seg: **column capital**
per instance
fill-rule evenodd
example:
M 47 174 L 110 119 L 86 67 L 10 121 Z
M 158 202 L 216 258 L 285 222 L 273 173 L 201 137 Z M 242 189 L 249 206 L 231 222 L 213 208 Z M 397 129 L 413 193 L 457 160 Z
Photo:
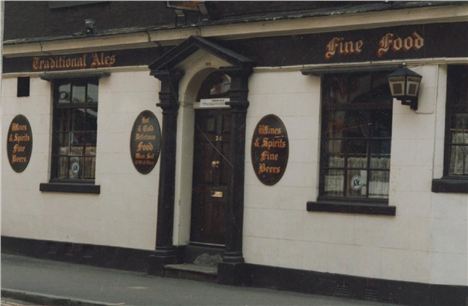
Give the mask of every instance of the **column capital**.
M 173 69 L 169 70 L 155 70 L 151 71 L 151 75 L 160 80 L 161 84 L 159 95 L 159 101 L 161 102 L 156 105 L 162 108 L 164 112 L 168 113 L 172 113 L 177 111 L 179 106 L 178 95 L 178 85 L 180 80 L 184 74 L 183 70 L 177 69 Z
M 173 68 L 175 69 L 159 70 L 152 70 L 150 74 L 161 81 L 161 82 L 165 82 L 169 81 L 174 82 L 178 82 L 184 74 L 184 70 Z
M 241 112 L 245 112 L 249 106 L 249 103 L 247 99 L 248 93 L 248 81 L 251 74 L 253 70 L 251 66 L 233 66 L 229 67 L 223 67 L 219 69 L 231 77 L 231 87 L 229 93 L 230 101 L 225 104 L 230 106 L 233 111 Z

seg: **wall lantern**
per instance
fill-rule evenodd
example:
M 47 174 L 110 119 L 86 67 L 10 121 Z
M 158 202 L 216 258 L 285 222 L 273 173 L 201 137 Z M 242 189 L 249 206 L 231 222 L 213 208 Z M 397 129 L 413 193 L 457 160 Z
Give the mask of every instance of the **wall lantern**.
M 390 74 L 388 76 L 388 80 L 392 97 L 400 101 L 401 101 L 402 105 L 409 105 L 412 110 L 417 110 L 418 104 L 418 95 L 422 76 L 409 69 L 403 64 L 403 67 L 399 68 Z

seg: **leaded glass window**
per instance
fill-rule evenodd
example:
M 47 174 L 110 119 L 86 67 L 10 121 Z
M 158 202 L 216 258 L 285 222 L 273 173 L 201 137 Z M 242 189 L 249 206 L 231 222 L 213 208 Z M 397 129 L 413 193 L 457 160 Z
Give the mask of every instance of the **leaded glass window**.
M 54 107 L 53 140 L 52 167 L 52 180 L 64 180 L 69 181 L 94 180 L 95 174 L 98 99 L 98 79 L 67 79 L 54 82 Z
M 321 158 L 320 198 L 388 199 L 389 187 L 390 153 L 392 118 L 392 98 L 389 91 L 385 72 L 332 74 L 323 77 L 322 94 L 322 135 Z
M 445 172 L 445 176 L 462 177 L 468 175 L 468 66 L 450 66 L 448 70 L 447 95 L 446 130 L 446 148 L 445 159 L 446 163 Z

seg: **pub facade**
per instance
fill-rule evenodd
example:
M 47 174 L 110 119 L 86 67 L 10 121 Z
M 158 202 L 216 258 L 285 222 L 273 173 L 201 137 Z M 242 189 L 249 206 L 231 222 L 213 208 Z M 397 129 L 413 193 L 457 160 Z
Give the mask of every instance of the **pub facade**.
M 40 257 L 143 271 L 162 276 L 204 277 L 226 284 L 259 286 L 411 305 L 465 305 L 468 297 L 468 136 L 468 3 L 462 2 L 187 2 L 95 2 L 6 2 L 1 101 L 2 143 L 2 250 Z M 28 27 L 18 27 L 28 17 Z

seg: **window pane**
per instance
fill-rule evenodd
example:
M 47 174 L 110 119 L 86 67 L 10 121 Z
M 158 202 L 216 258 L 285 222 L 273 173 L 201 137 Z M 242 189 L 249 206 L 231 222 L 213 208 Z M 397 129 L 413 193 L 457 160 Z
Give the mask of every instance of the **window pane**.
M 367 168 L 367 141 L 354 139 L 346 141 L 347 147 L 346 149 L 348 157 L 347 162 L 347 168 Z
M 371 122 L 369 122 L 369 128 L 371 129 L 370 134 L 371 132 L 372 137 L 386 137 L 391 138 L 392 118 L 392 113 L 391 109 L 386 109 L 384 110 L 376 110 L 372 111 L 371 118 Z
M 83 177 L 81 178 L 86 179 L 92 179 L 94 178 L 95 168 L 95 158 L 93 157 L 86 157 L 88 158 L 84 158 Z
M 82 158 L 80 157 L 70 157 L 69 166 L 69 178 L 72 179 L 79 179 L 81 175 L 82 167 Z
M 70 112 L 72 112 L 72 130 L 75 131 L 81 131 L 85 130 L 85 118 L 86 120 L 85 109 L 83 108 L 77 108 L 79 109 L 74 109 Z
M 88 138 L 88 132 L 83 132 L 79 131 L 81 132 L 71 132 L 72 140 L 72 145 L 75 146 L 82 146 L 87 144 Z
M 92 132 L 83 132 L 81 136 L 83 137 L 83 143 L 86 144 L 87 148 L 89 146 L 95 146 L 96 144 L 96 132 L 94 131 L 90 131 Z
M 371 74 L 365 74 L 363 75 L 354 75 L 350 80 L 350 95 L 349 97 L 350 103 L 367 103 L 372 102 L 371 81 Z
M 390 169 L 390 140 L 377 140 L 370 142 L 370 169 Z
M 328 149 L 328 167 L 337 168 L 344 168 L 344 141 L 342 140 L 329 140 L 326 145 Z
M 86 125 L 84 129 L 90 131 L 88 130 L 96 131 L 97 129 L 97 111 L 96 109 L 88 108 L 86 110 L 86 118 L 85 123 Z
M 69 153 L 69 133 L 65 132 L 66 133 L 57 133 L 56 136 L 56 140 L 58 143 L 59 148 L 58 150 L 58 154 L 63 155 L 68 155 Z
M 85 151 L 85 156 L 95 156 L 96 154 L 96 147 L 94 146 L 86 146 Z
M 347 181 L 346 192 L 347 196 L 354 197 L 366 197 L 367 189 L 367 171 L 365 170 L 348 170 L 347 177 Z
M 449 170 L 449 174 L 456 175 L 463 175 L 464 173 L 464 169 L 466 168 L 465 164 L 467 152 L 467 147 L 463 146 L 451 146 L 451 154 Z
M 458 129 L 451 129 L 451 143 L 454 144 L 468 144 L 468 133 L 464 132 L 464 130 Z
M 325 92 L 324 99 L 326 104 L 343 104 L 348 102 L 348 77 L 344 76 L 332 76 L 327 79 Z
M 344 168 L 344 157 L 342 156 L 329 156 L 328 161 L 328 167 L 333 168 Z
M 376 73 L 372 74 L 368 74 L 356 75 L 350 79 L 350 84 L 351 90 L 350 99 L 350 103 L 356 104 L 357 103 L 367 103 L 376 104 L 376 105 L 391 101 L 391 97 L 389 92 L 387 76 L 383 73 Z
M 59 104 L 70 103 L 70 91 L 71 87 L 70 83 L 66 83 L 66 84 L 59 85 L 58 90 L 58 102 Z
M 68 109 L 58 109 L 54 112 L 56 113 L 57 131 L 61 131 L 66 132 L 64 131 L 69 131 L 71 121 L 70 118 L 70 110 Z
M 70 155 L 75 156 L 82 156 L 84 151 L 84 147 L 83 146 L 73 145 L 70 148 L 71 152 L 70 150 Z
M 72 103 L 85 103 L 86 93 L 86 85 L 81 85 L 73 85 L 72 96 Z
M 96 84 L 92 83 L 88 83 L 88 88 L 87 95 L 88 93 L 87 102 L 90 103 L 97 103 L 98 101 L 98 87 L 96 82 Z
M 324 191 L 325 195 L 334 196 L 342 196 L 344 195 L 343 191 L 344 181 L 344 171 L 340 170 L 328 170 L 325 175 L 324 178 Z
M 57 178 L 60 179 L 68 178 L 68 157 L 57 157 L 58 161 L 57 166 Z
M 387 171 L 372 171 L 370 172 L 369 181 L 369 197 L 372 198 L 388 198 L 389 182 L 389 172 Z
M 340 110 L 342 111 L 333 111 L 329 113 L 328 128 L 328 137 L 331 138 L 354 137 L 358 137 L 362 138 L 370 136 L 370 132 L 369 128 L 372 124 L 369 124 L 370 120 L 370 111 L 354 111 L 347 110 L 349 111 Z
M 343 137 L 343 130 L 345 126 L 346 111 L 336 111 L 334 112 L 330 112 L 328 117 L 327 128 L 327 136 L 330 138 L 339 138 Z
M 459 114 L 454 114 L 453 119 L 453 127 L 455 127 L 457 129 L 464 129 L 464 130 L 468 129 L 468 114 L 466 113 L 457 113 Z

